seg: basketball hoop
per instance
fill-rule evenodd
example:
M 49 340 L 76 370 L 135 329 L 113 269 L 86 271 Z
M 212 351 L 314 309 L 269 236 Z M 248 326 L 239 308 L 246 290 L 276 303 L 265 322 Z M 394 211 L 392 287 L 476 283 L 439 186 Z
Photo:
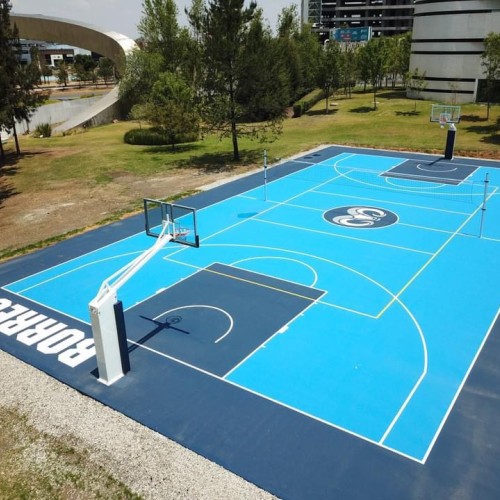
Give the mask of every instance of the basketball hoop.
M 451 118 L 451 117 L 449 113 L 441 113 L 439 116 L 439 123 L 441 128 L 444 128 L 445 124 L 446 126 Z

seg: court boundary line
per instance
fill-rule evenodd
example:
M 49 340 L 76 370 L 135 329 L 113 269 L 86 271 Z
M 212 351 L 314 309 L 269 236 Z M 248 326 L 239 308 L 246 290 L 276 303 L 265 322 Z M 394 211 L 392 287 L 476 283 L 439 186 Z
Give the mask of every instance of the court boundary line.
M 162 352 L 131 340 L 127 339 L 128 342 L 138 347 L 146 350 L 161 357 L 168 359 L 173 362 L 178 363 L 186 367 L 194 370 L 205 375 L 249 393 L 292 411 L 342 432 L 344 432 L 353 437 L 369 443 L 390 452 L 419 464 L 423 466 L 423 462 L 419 459 L 395 449 L 380 443 L 367 437 L 344 428 L 338 425 L 313 415 L 287 404 L 274 399 L 270 397 L 236 383 L 232 381 L 221 377 L 208 371 Z
M 137 234 L 129 236 L 126 238 L 121 239 L 123 240 L 117 240 L 117 241 L 104 246 L 105 247 L 101 247 L 90 252 L 87 253 L 89 254 L 82 254 L 82 255 L 69 260 L 63 263 L 51 267 L 56 267 L 60 265 L 63 265 L 71 261 L 72 260 L 80 258 L 85 255 L 86 255 L 99 251 L 108 246 L 115 244 L 119 242 L 137 235 L 138 234 L 142 234 L 142 232 L 139 233 L 135 233 Z M 29 277 L 35 276 L 40 273 L 45 272 L 52 268 L 48 268 L 48 269 L 41 271 L 30 276 Z M 22 279 L 26 279 L 27 278 L 23 278 L 19 280 L 18 280 L 15 282 L 8 284 L 10 285 L 15 283 L 18 281 L 22 281 Z M 23 297 L 24 298 L 27 300 L 34 302 L 36 302 L 29 298 Z M 389 450 L 394 451 L 397 453 L 397 451 L 390 448 L 388 448 Z M 15 292 L 8 291 L 11 293 L 15 295 Z M 64 315 L 68 316 L 70 316 L 65 313 L 61 313 Z M 345 432 L 349 432 L 348 430 L 342 429 Z M 46 305 L 44 305 L 42 306 L 49 309 Z M 458 392 L 457 390 L 457 394 L 459 394 L 461 389 Z M 317 165 L 320 163 L 317 163 L 313 165 Z M 363 439 L 363 437 L 361 436 L 357 436 L 360 437 Z M 486 338 L 483 340 L 486 341 Z M 481 168 L 480 166 L 477 168 Z M 207 208 L 209 207 L 205 207 L 203 208 Z M 78 321 L 82 321 L 80 320 L 78 319 Z M 311 418 L 315 418 L 313 417 L 311 416 Z M 409 457 L 407 458 L 411 458 L 413 457 Z M 485 168 L 487 167 L 482 167 Z M 222 200 L 225 201 L 227 200 Z
M 35 299 L 18 294 L 20 293 L 15 292 L 2 288 L 6 292 L 15 296 L 25 301 L 31 302 L 37 306 L 42 307 L 46 309 L 54 312 L 70 319 L 76 321 L 90 327 L 90 322 L 87 322 L 68 313 L 60 311 L 60 310 L 46 304 L 44 304 Z M 36 311 L 40 314 L 44 315 L 44 313 L 40 311 Z M 25 307 L 27 307 L 23 304 L 20 304 Z
M 496 323 L 500 318 L 500 308 L 499 308 L 491 323 L 478 348 L 475 355 L 471 361 L 468 368 L 451 401 L 442 419 L 440 424 L 437 428 L 434 436 L 430 443 L 428 448 L 424 456 L 422 463 L 425 464 L 433 449 L 435 444 L 455 405 L 475 365 L 485 346 Z

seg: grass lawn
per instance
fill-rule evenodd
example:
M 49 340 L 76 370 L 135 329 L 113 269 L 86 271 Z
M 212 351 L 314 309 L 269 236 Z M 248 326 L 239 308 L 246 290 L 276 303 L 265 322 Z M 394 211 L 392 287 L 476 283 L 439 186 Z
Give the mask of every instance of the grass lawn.
M 16 187 L 20 190 L 38 190 L 54 181 L 75 180 L 91 185 L 111 182 L 116 175 L 126 173 L 141 176 L 163 175 L 178 167 L 190 167 L 214 170 L 233 165 L 231 142 L 227 139 L 220 141 L 215 135 L 198 142 L 179 146 L 173 153 L 170 147 L 146 146 L 131 146 L 123 142 L 123 136 L 128 129 L 139 127 L 135 122 L 121 122 L 65 136 L 38 139 L 27 136 L 21 138 L 21 147 L 24 154 L 17 164 L 21 167 L 15 177 Z M 427 152 L 443 152 L 447 130 L 429 122 L 431 102 L 418 101 L 414 113 L 415 101 L 405 99 L 403 91 L 383 91 L 378 94 L 377 110 L 373 111 L 373 95 L 369 93 L 354 93 L 351 100 L 341 96 L 331 99 L 330 113 L 326 114 L 323 100 L 301 118 L 285 120 L 282 135 L 273 143 L 266 145 L 246 139 L 240 139 L 241 164 L 261 164 L 263 149 L 268 148 L 270 158 L 283 158 L 318 145 L 331 143 L 387 149 L 397 149 Z M 489 121 L 485 120 L 486 106 L 470 104 L 462 106 L 462 121 L 458 126 L 455 154 L 459 156 L 483 156 L 500 158 L 500 105 L 492 108 Z

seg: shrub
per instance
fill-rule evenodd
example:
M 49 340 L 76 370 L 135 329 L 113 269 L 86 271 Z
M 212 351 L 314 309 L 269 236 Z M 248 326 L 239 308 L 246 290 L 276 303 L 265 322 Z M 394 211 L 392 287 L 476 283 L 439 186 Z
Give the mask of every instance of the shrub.
M 171 145 L 172 141 L 160 130 L 156 128 L 140 128 L 138 129 L 133 129 L 127 132 L 124 137 L 125 143 L 133 145 L 153 145 L 158 146 L 167 145 Z M 185 134 L 176 137 L 174 143 L 179 144 L 190 142 L 194 142 L 198 140 L 198 134 L 193 133 L 191 134 Z
M 323 90 L 319 90 L 319 89 L 311 92 L 295 103 L 293 107 L 293 117 L 296 118 L 301 116 L 314 106 L 316 103 L 325 98 L 325 94 Z
M 51 137 L 52 131 L 52 127 L 50 123 L 42 123 L 38 125 L 37 125 L 33 134 L 35 138 L 36 137 L 41 138 L 47 137 Z

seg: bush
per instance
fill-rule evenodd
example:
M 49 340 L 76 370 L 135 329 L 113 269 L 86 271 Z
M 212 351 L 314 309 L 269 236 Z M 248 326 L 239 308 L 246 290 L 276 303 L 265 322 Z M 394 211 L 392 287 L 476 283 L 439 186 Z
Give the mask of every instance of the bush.
M 293 117 L 296 118 L 301 116 L 314 106 L 316 103 L 325 98 L 325 94 L 323 90 L 316 90 L 311 92 L 298 101 L 293 105 Z
M 167 145 L 171 145 L 172 141 L 164 134 L 156 128 L 141 128 L 139 129 L 133 129 L 127 132 L 124 137 L 124 142 L 133 145 L 153 145 L 158 146 Z M 176 144 L 180 144 L 190 142 L 194 142 L 198 140 L 198 133 L 193 133 L 191 134 L 178 135 L 173 142 Z
M 50 123 L 41 123 L 36 127 L 34 132 L 33 135 L 38 138 L 51 137 L 52 131 L 52 127 Z

